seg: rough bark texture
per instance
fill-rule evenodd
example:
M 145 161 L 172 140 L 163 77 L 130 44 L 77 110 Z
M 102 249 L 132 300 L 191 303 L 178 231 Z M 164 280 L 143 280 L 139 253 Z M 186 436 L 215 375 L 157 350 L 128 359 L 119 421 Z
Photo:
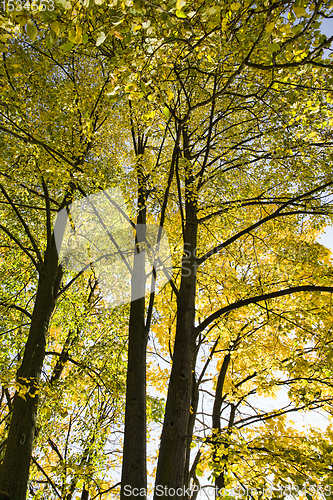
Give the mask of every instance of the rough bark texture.
M 147 491 L 146 438 L 146 363 L 147 329 L 145 323 L 145 286 L 146 282 L 145 265 L 145 253 L 141 251 L 146 238 L 145 226 L 146 222 L 146 192 L 145 181 L 139 164 L 138 167 L 138 180 L 139 190 L 138 203 L 140 210 L 137 220 L 136 253 L 134 261 L 131 285 L 134 296 L 143 296 L 136 300 L 132 300 L 130 308 L 128 358 L 126 392 L 125 426 L 121 486 L 121 500 L 139 498 L 136 489 L 132 495 L 134 488 Z M 144 500 L 145 495 L 139 497 Z
M 1 469 L 0 480 L 0 489 L 8 493 L 13 500 L 25 500 L 26 496 L 30 462 L 32 453 L 35 432 L 38 400 L 39 381 L 45 355 L 46 339 L 50 318 L 55 306 L 55 298 L 61 279 L 61 271 L 58 265 L 58 258 L 54 238 L 45 254 L 45 260 L 40 273 L 38 286 L 29 334 L 22 362 L 17 374 L 17 382 L 22 390 L 22 397 L 16 392 L 13 403 L 13 411 L 4 459 Z
M 146 468 L 146 378 L 145 374 L 146 366 L 146 355 L 147 335 L 143 319 L 145 302 L 143 298 L 131 302 L 129 333 L 128 360 L 126 394 L 125 427 L 121 489 L 121 499 L 132 498 L 138 498 L 134 495 L 124 494 L 129 491 L 124 489 L 126 485 L 131 491 L 135 488 L 142 488 L 146 489 L 147 485 Z
M 171 488 L 181 488 L 184 483 L 186 440 L 192 391 L 192 375 L 193 361 L 196 346 L 194 332 L 196 275 L 193 265 L 195 259 L 191 256 L 189 261 L 183 262 L 183 269 L 187 269 L 188 262 L 192 263 L 192 271 L 188 277 L 183 275 L 178 298 L 178 314 L 172 367 L 165 413 L 156 478 L 156 486 Z M 186 228 L 187 236 L 187 242 L 192 244 L 186 249 L 194 249 L 196 244 L 196 224 L 191 224 Z M 167 496 L 156 496 L 156 498 L 167 498 Z
M 193 179 L 189 169 L 186 183 L 185 206 L 184 254 L 182 262 L 182 271 L 181 284 L 177 301 L 177 322 L 172 367 L 169 384 L 165 415 L 161 437 L 159 457 L 157 468 L 155 488 L 155 499 L 170 499 L 169 493 L 171 488 L 183 488 L 185 480 L 185 471 L 187 440 L 187 434 L 189 421 L 192 391 L 193 375 L 193 364 L 196 348 L 196 341 L 194 329 L 195 319 L 196 271 L 196 251 L 198 224 L 196 214 L 196 205 L 193 187 Z M 188 138 L 185 128 L 183 132 L 184 156 L 188 158 Z M 175 494 L 174 498 L 183 498 L 183 495 Z

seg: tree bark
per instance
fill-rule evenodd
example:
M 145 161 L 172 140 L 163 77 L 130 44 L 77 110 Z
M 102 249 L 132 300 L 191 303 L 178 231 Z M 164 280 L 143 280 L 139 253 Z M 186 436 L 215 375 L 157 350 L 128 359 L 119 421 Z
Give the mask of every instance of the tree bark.
M 146 448 L 146 357 L 147 335 L 144 322 L 145 304 L 145 298 L 143 297 L 132 302 L 130 309 L 129 334 L 127 378 L 126 387 L 125 432 L 124 436 L 123 457 L 121 487 L 121 499 L 126 499 L 137 498 L 137 494 L 132 496 L 131 492 L 136 488 L 146 491 L 147 485 Z M 139 498 L 147 498 L 145 494 Z
M 131 283 L 132 297 L 130 308 L 128 357 L 126 391 L 125 425 L 121 485 L 121 500 L 138 498 L 138 490 L 141 494 L 140 499 L 146 499 L 147 485 L 146 444 L 146 353 L 148 334 L 145 322 L 145 288 L 146 284 L 145 255 L 143 249 L 146 239 L 146 184 L 141 165 L 139 159 L 138 164 L 138 197 L 139 213 L 137 219 L 136 245 Z M 140 296 L 136 300 L 132 298 Z
M 15 395 L 13 403 L 13 411 L 4 459 L 1 469 L 0 480 L 0 489 L 6 492 L 15 500 L 25 500 L 26 498 L 29 469 L 35 433 L 38 402 L 39 382 L 45 354 L 46 339 L 50 318 L 55 306 L 56 296 L 61 280 L 62 274 L 61 269 L 58 265 L 58 257 L 54 237 L 52 237 L 50 244 L 45 253 L 45 259 L 41 269 L 28 339 L 26 344 L 22 363 L 17 373 L 17 381 L 19 388 Z
M 193 376 L 192 374 L 196 345 L 194 331 L 196 276 L 194 258 L 191 254 L 189 260 L 183 259 L 182 269 L 183 273 L 191 271 L 187 277 L 183 274 L 178 297 L 177 310 L 177 323 L 173 357 L 166 407 L 160 446 L 160 450 L 156 478 L 155 495 L 156 499 L 167 499 L 168 495 L 160 495 L 161 489 L 182 488 L 184 484 L 185 462 L 188 423 L 190 412 Z M 196 224 L 189 224 L 186 228 L 186 250 L 195 250 L 197 228 Z M 186 267 L 190 263 L 190 268 Z
M 231 357 L 229 352 L 224 358 L 220 371 L 216 387 L 215 397 L 213 409 L 212 422 L 212 427 L 217 433 L 221 433 L 221 411 L 223 400 L 223 390 L 224 384 L 228 369 Z M 215 487 L 218 492 L 224 488 L 225 484 L 225 467 L 222 471 L 215 479 Z M 218 452 L 219 446 L 217 445 L 214 451 L 213 458 L 214 460 L 218 461 L 222 460 L 219 458 Z M 229 424 L 232 425 L 233 423 L 235 412 L 235 408 L 232 404 L 230 420 Z M 222 459 L 226 459 L 228 454 L 223 454 Z M 216 494 L 217 499 L 220 495 Z
M 186 447 L 185 468 L 184 485 L 187 490 L 190 485 L 191 476 L 190 471 L 190 463 L 191 447 L 192 439 L 196 418 L 199 400 L 199 384 L 196 380 L 194 371 L 193 369 L 192 393 L 191 400 L 190 413 L 188 422 L 187 437 Z M 194 359 L 196 360 L 196 355 Z M 197 355 L 197 349 L 196 352 Z
M 196 214 L 196 198 L 190 161 L 187 168 L 185 191 L 185 218 L 184 241 L 184 253 L 182 261 L 182 269 L 181 284 L 177 301 L 177 322 L 172 367 L 169 384 L 165 415 L 160 444 L 160 450 L 157 468 L 154 499 L 170 500 L 170 494 L 175 498 L 184 498 L 182 494 L 177 494 L 177 489 L 184 488 L 188 424 L 190 413 L 196 340 L 194 328 L 195 322 L 195 308 L 197 265 L 196 252 L 198 225 Z M 189 159 L 189 148 L 187 130 L 183 128 L 183 137 L 184 157 Z

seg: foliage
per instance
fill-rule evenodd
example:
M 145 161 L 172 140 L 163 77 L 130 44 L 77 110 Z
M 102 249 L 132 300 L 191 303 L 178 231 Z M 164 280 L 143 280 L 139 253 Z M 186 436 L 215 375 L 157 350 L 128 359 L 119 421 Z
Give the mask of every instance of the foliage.
M 102 498 L 119 493 L 118 475 L 122 456 L 122 434 L 129 429 L 123 418 L 131 403 L 124 398 L 134 389 L 124 378 L 135 368 L 130 354 L 126 363 L 127 337 L 139 326 L 148 339 L 148 362 L 138 374 L 142 388 L 148 379 L 146 414 L 136 414 L 139 434 L 145 417 L 152 436 L 157 424 L 162 430 L 155 483 L 171 487 L 197 485 L 209 474 L 219 488 L 252 488 L 252 497 L 262 497 L 271 485 L 276 498 L 281 498 L 289 481 L 301 488 L 307 480 L 323 488 L 331 484 L 332 427 L 322 432 L 312 430 L 310 435 L 286 417 L 318 410 L 332 417 L 332 265 L 329 251 L 316 242 L 319 233 L 332 219 L 332 84 L 330 40 L 320 32 L 320 20 L 330 16 L 331 2 L 186 2 L 182 0 L 159 3 L 135 0 L 116 3 L 56 1 L 54 10 L 8 9 L 1 16 L 1 169 L 1 213 L 0 305 L 6 315 L 0 328 L 3 344 L 1 355 L 1 414 L 3 462 L 7 461 L 6 441 L 18 397 L 28 402 L 33 384 L 23 379 L 18 370 L 26 353 L 52 239 L 52 222 L 57 212 L 75 200 L 118 184 L 123 190 L 132 223 L 160 224 L 168 233 L 175 274 L 159 295 L 148 292 L 141 313 L 131 304 L 107 310 L 92 266 L 79 276 L 65 271 L 49 319 L 44 322 L 48 334 L 41 371 L 36 376 L 39 403 L 28 489 L 29 498 Z M 288 404 L 267 410 L 254 396 L 275 397 L 282 387 L 288 394 Z M 322 492 L 309 490 L 308 498 L 324 496 Z M 146 474 L 144 461 L 137 466 Z

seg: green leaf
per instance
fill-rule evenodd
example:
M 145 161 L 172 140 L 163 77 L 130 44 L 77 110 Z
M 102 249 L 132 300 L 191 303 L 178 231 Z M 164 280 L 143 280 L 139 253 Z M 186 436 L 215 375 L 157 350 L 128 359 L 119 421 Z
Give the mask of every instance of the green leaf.
M 60 33 L 60 26 L 59 22 L 54 21 L 53 23 L 52 21 L 51 28 L 58 37 Z
M 54 40 L 55 39 L 51 37 L 51 34 L 52 32 L 55 37 L 54 31 L 53 33 L 52 29 L 51 32 L 46 35 L 45 40 L 45 44 L 46 48 L 48 48 L 49 49 L 52 45 Z
M 322 34 L 319 38 L 319 44 L 320 44 L 324 43 L 327 38 L 325 34 Z
M 216 6 L 211 7 L 207 9 L 207 13 L 211 16 L 215 16 L 213 15 L 220 13 L 221 9 L 221 7 L 216 5 Z
M 166 119 L 167 117 L 167 120 L 170 116 L 170 112 L 168 107 L 164 107 L 163 112 L 163 113 Z
M 58 17 L 57 16 L 55 12 L 56 11 L 47 10 L 43 10 L 45 11 L 40 12 L 40 18 L 45 22 L 52 21 L 50 20 L 54 20 Z
M 35 41 L 38 32 L 36 26 L 34 24 L 29 23 L 26 27 L 26 31 L 29 38 L 33 41 Z
M 199 469 L 197 467 L 196 472 L 196 474 L 198 477 L 202 476 L 203 472 Z
M 280 49 L 280 45 L 277 43 L 273 43 L 268 45 L 268 51 L 272 53 L 275 52 L 276 52 Z
M 51 44 L 56 40 L 57 36 L 57 34 L 51 29 L 51 30 L 49 34 Z
M 66 10 L 66 6 L 67 2 L 66 0 L 55 0 L 55 3 L 63 9 Z
M 60 47 L 64 52 L 67 52 L 71 50 L 74 46 L 75 45 L 71 42 L 67 42 Z
M 75 43 L 75 38 L 76 32 L 75 28 L 71 28 L 73 29 L 70 29 L 68 36 L 70 42 Z
M 302 24 L 299 24 L 292 27 L 292 33 L 295 34 L 300 33 L 298 32 L 302 31 L 303 27 Z

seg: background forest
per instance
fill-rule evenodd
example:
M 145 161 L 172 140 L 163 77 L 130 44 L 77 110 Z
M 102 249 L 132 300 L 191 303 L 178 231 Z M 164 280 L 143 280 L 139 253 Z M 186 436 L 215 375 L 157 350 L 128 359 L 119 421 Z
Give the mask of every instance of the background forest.
M 85 500 L 121 498 L 202 499 L 209 484 L 216 488 L 207 497 L 259 499 L 293 497 L 314 500 L 333 497 L 333 430 L 331 423 L 333 404 L 332 253 L 318 242 L 319 235 L 332 220 L 333 101 L 332 40 L 321 32 L 321 22 L 333 22 L 333 1 L 284 0 L 230 1 L 70 0 L 3 0 L 0 17 L 1 85 L 0 116 L 0 333 L 1 337 L 0 448 L 0 496 L 14 500 L 37 499 Z M 65 208 L 69 215 L 74 204 L 111 189 L 121 190 L 134 244 L 127 260 L 132 300 L 110 305 L 93 259 L 79 268 L 67 266 L 59 258 L 53 227 L 58 213 Z M 161 228 L 158 235 L 167 235 L 172 263 L 172 275 L 156 294 L 151 283 L 165 272 L 153 266 L 144 251 L 149 227 Z M 293 423 L 293 414 L 316 415 L 315 409 L 327 418 L 327 428 L 307 430 Z M 269 410 L 259 396 L 274 398 L 282 388 L 288 401 Z M 125 283 L 114 278 L 111 291 L 117 297 Z

